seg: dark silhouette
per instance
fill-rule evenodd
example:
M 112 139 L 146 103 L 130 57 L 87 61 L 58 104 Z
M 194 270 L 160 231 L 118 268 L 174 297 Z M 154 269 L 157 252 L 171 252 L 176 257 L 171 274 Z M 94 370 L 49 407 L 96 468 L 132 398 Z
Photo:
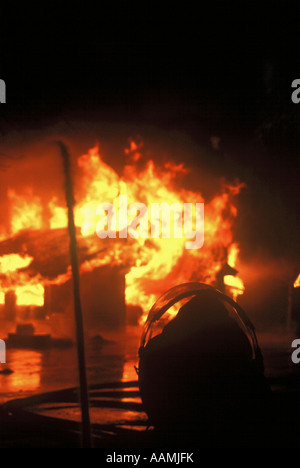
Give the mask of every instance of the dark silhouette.
M 259 348 L 254 358 L 251 344 L 246 334 L 231 315 L 227 306 L 220 300 L 214 289 L 202 291 L 181 308 L 176 317 L 167 324 L 161 333 L 150 340 L 145 347 L 140 348 L 139 383 L 144 407 L 152 423 L 163 438 L 173 441 L 177 438 L 184 443 L 199 441 L 199 437 L 207 443 L 216 443 L 216 437 L 228 443 L 228 438 L 244 438 L 267 417 L 265 413 L 269 391 L 264 375 L 262 359 Z

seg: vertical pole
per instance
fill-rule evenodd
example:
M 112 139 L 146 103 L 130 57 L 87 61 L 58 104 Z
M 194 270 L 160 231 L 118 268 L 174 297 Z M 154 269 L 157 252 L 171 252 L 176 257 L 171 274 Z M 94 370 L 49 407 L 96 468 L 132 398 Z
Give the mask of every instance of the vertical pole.
M 70 242 L 70 255 L 72 271 L 75 320 L 76 326 L 77 349 L 80 390 L 80 400 L 82 419 L 82 448 L 91 448 L 91 433 L 88 400 L 88 390 L 86 374 L 85 357 L 84 338 L 82 314 L 80 294 L 80 285 L 77 252 L 76 232 L 74 218 L 73 207 L 75 203 L 73 193 L 70 165 L 70 155 L 65 145 L 61 141 L 57 142 L 60 149 L 63 163 L 65 178 L 65 190 L 66 202 L 68 210 L 68 227 Z

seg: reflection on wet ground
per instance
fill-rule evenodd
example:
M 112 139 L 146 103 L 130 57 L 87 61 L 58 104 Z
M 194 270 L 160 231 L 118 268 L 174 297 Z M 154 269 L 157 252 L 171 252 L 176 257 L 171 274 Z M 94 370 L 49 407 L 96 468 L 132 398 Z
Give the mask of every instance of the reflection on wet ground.
M 7 364 L 0 364 L 0 370 L 9 369 L 14 372 L 10 374 L 0 374 L 0 404 L 11 399 L 24 397 L 39 393 L 77 386 L 78 382 L 77 359 L 76 346 L 63 349 L 56 348 L 41 350 L 7 349 L 6 358 Z M 138 361 L 138 350 L 141 331 L 140 327 L 129 327 L 121 333 L 104 335 L 109 340 L 103 344 L 100 340 L 86 340 L 86 357 L 88 380 L 90 385 L 100 383 L 137 380 L 136 366 Z M 291 344 L 293 337 L 282 335 L 262 334 L 257 337 L 263 353 L 265 368 L 265 373 L 268 378 L 286 377 L 292 375 L 300 375 L 300 363 L 298 366 L 292 363 L 291 356 L 292 351 Z
M 9 368 L 14 372 L 6 375 L 0 373 L 0 404 L 15 399 L 22 399 L 9 403 L 3 407 L 4 426 L 1 443 L 3 447 L 18 446 L 47 446 L 51 443 L 59 444 L 62 439 L 64 445 L 72 433 L 77 434 L 81 414 L 78 402 L 77 354 L 75 346 L 63 349 L 27 350 L 7 349 L 7 364 L 0 364 L 0 369 Z M 132 327 L 114 336 L 104 334 L 105 342 L 99 338 L 87 340 L 86 353 L 87 370 L 89 386 L 90 416 L 94 440 L 102 446 L 118 444 L 131 443 L 151 443 L 155 433 L 141 404 L 135 367 L 137 363 L 141 329 L 137 327 Z M 291 360 L 291 343 L 294 337 L 286 335 L 260 334 L 258 340 L 264 357 L 265 371 L 274 394 L 279 396 L 276 400 L 275 429 L 288 428 L 287 441 L 296 433 L 298 398 L 300 391 L 300 365 L 293 364 Z M 62 389 L 68 389 L 54 394 L 36 395 Z M 46 433 L 47 437 L 40 442 L 39 436 Z M 72 447 L 77 446 L 80 442 L 71 440 Z M 57 437 L 57 428 L 62 431 L 62 435 Z M 18 431 L 22 420 L 24 429 Z M 7 422 L 12 431 L 7 433 Z M 273 431 L 269 437 L 272 443 Z M 21 398 L 35 396 L 29 399 Z M 196 432 L 200 431 L 197 425 Z
M 0 374 L 0 404 L 11 399 L 24 397 L 39 393 L 77 386 L 78 382 L 77 359 L 76 346 L 63 349 L 56 348 L 41 350 L 7 349 L 6 356 L 6 364 L 0 364 L 0 370 L 9 369 L 14 372 L 8 375 Z M 137 356 L 140 337 L 140 327 L 130 327 L 121 333 L 108 335 L 108 342 L 103 344 L 96 340 L 86 340 L 86 359 L 88 380 L 89 384 L 120 381 L 137 380 L 137 375 L 135 369 L 137 362 Z

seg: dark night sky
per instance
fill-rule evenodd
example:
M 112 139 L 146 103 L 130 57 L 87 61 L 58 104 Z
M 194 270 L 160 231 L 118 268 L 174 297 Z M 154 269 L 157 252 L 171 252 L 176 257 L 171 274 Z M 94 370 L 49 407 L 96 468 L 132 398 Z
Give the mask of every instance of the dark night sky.
M 297 12 L 267 7 L 258 9 L 244 7 L 239 10 L 230 2 L 218 2 L 209 9 L 196 12 L 190 8 L 162 11 L 146 5 L 141 11 L 119 1 L 114 10 L 114 14 L 89 9 L 71 12 L 69 17 L 56 16 L 53 11 L 43 11 L 43 20 L 33 19 L 19 11 L 6 31 L 2 31 L 1 73 L 8 85 L 8 101 L 11 112 L 18 111 L 14 118 L 27 120 L 56 117 L 70 108 L 93 107 L 104 114 L 111 109 L 132 119 L 139 119 L 143 109 L 150 104 L 160 110 L 160 116 L 154 123 L 164 123 L 165 118 L 169 119 L 170 106 L 179 125 L 193 116 L 228 129 L 242 120 L 249 127 L 257 125 L 258 113 L 264 105 L 267 91 L 281 94 L 282 99 L 287 98 L 287 109 L 289 102 L 291 81 L 297 75 L 299 64 L 299 41 L 297 33 Z M 224 123 L 224 113 L 228 117 Z
M 174 7 L 174 3 L 161 5 L 148 2 L 136 6 L 129 2 L 115 2 L 109 14 L 103 7 L 87 5 L 75 8 L 63 14 L 44 4 L 35 15 L 27 9 L 15 11 L 9 19 L 5 17 L 6 29 L 2 29 L 0 75 L 7 83 L 7 105 L 1 106 L 0 127 L 3 136 L 13 131 L 21 132 L 34 128 L 41 128 L 61 120 L 70 122 L 79 116 L 82 120 L 120 122 L 155 125 L 158 129 L 182 132 L 211 154 L 206 163 L 209 169 L 226 176 L 236 175 L 252 185 L 252 198 L 248 205 L 248 212 L 253 211 L 263 197 L 279 203 L 278 210 L 284 210 L 295 231 L 299 209 L 299 107 L 291 102 L 291 82 L 300 76 L 298 20 L 299 12 L 281 2 L 269 2 L 259 6 L 242 4 L 238 7 L 230 2 L 212 2 L 206 9 L 199 3 L 199 9 L 193 4 Z M 221 137 L 221 149 L 219 153 L 210 151 L 210 137 L 214 135 Z M 194 155 L 192 163 L 200 166 L 204 163 Z M 269 210 L 266 206 L 258 218 L 264 217 Z M 255 242 L 255 234 L 250 234 L 249 242 Z M 270 218 L 267 242 L 272 223 Z

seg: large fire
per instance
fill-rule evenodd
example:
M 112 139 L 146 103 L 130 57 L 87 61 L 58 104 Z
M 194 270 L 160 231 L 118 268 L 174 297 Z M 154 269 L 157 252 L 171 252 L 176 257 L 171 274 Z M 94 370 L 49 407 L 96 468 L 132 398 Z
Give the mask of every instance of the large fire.
M 183 187 L 182 181 L 189 171 L 184 164 L 176 164 L 169 162 L 161 166 L 150 159 L 144 161 L 142 155 L 142 145 L 131 141 L 125 153 L 128 162 L 120 175 L 100 157 L 98 145 L 77 159 L 79 178 L 75 184 L 75 224 L 79 229 L 78 233 L 79 241 L 85 242 L 85 248 L 89 254 L 81 264 L 81 271 L 90 271 L 96 267 L 109 264 L 127 266 L 125 295 L 126 305 L 139 305 L 146 314 L 158 295 L 176 284 L 191 281 L 200 281 L 215 285 L 217 273 L 226 262 L 232 267 L 236 266 L 239 249 L 233 238 L 232 229 L 237 213 L 235 198 L 243 185 L 238 183 L 230 185 L 223 183 L 221 191 L 208 201 L 204 200 L 201 193 Z M 99 239 L 96 234 L 96 227 L 100 217 L 96 214 L 98 205 L 104 202 L 111 203 L 118 209 L 119 195 L 127 195 L 128 204 L 139 202 L 149 206 L 153 203 L 181 204 L 190 203 L 205 203 L 204 243 L 203 248 L 191 250 L 185 248 L 186 239 L 184 235 L 180 238 L 173 236 L 175 226 L 171 226 L 171 238 L 152 237 L 148 238 L 142 234 L 135 239 L 123 239 L 119 236 L 115 239 Z M 25 233 L 34 237 L 36 232 L 47 229 L 60 235 L 61 231 L 67 226 L 67 213 L 63 201 L 52 195 L 46 200 L 35 194 L 35 187 L 29 186 L 17 193 L 16 189 L 9 189 L 7 195 L 10 212 L 10 228 L 6 235 L 6 239 L 17 238 Z M 63 273 L 54 274 L 50 277 L 33 268 L 38 259 L 22 251 L 0 257 L 1 289 L 0 301 L 4 303 L 4 293 L 10 290 L 15 290 L 18 305 L 31 305 L 42 306 L 44 299 L 44 288 L 47 283 L 62 283 L 70 278 L 70 267 Z M 224 282 L 228 290 L 235 298 L 244 291 L 243 281 L 236 276 L 225 276 Z M 120 217 L 116 230 L 120 232 L 130 220 Z M 171 217 L 171 223 L 177 223 L 176 217 Z

